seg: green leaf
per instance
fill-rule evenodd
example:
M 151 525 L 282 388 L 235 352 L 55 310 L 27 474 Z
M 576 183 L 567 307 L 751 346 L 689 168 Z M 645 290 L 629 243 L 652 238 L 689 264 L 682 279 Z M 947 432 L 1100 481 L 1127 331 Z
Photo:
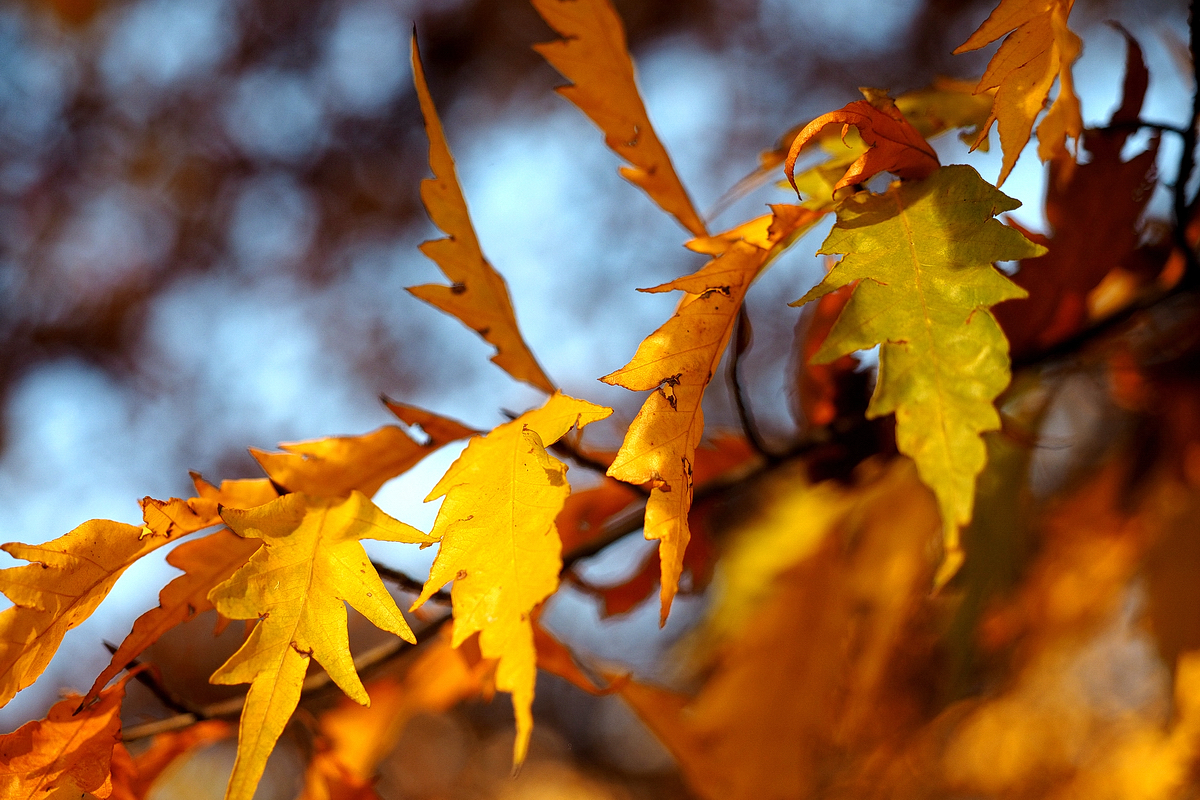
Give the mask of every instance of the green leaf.
M 976 480 L 987 459 L 982 433 L 1000 428 L 993 401 L 1010 381 L 1008 344 L 989 308 L 1002 301 L 1024 297 L 1025 292 L 993 267 L 992 262 L 1030 258 L 1045 251 L 993 217 L 1021 205 L 983 180 L 970 166 L 943 166 L 926 180 L 895 184 L 883 194 L 859 193 L 843 200 L 837 210 L 838 220 L 819 253 L 844 256 L 821 283 L 792 305 L 801 305 L 858 280 L 853 295 L 813 360 L 822 364 L 852 352 L 880 344 L 879 375 L 867 414 L 873 418 L 895 412 L 898 450 L 915 460 L 921 480 L 935 492 L 943 522 L 945 558 L 938 579 L 939 586 L 955 573 L 962 559 L 958 530 L 971 520 Z

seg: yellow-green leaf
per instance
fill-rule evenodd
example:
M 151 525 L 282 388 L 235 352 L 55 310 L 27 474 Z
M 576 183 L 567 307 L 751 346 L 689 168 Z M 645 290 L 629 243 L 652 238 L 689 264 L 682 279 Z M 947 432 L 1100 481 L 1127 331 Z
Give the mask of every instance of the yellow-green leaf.
M 413 634 L 375 570 L 359 540 L 364 539 L 425 544 L 431 541 L 425 534 L 384 514 L 357 490 L 346 499 L 333 500 L 292 493 L 250 510 L 222 509 L 222 518 L 239 536 L 263 540 L 263 545 L 244 567 L 208 595 L 218 612 L 231 619 L 259 619 L 246 642 L 209 680 L 217 684 L 251 683 L 240 722 L 238 752 L 226 796 L 227 800 L 251 800 L 270 753 L 299 701 L 303 681 L 310 659 L 314 657 L 349 697 L 365 705 L 370 702 L 354 667 L 348 644 L 345 603 L 349 604 L 378 627 L 414 643 Z
M 675 170 L 666 150 L 654 132 L 636 84 L 634 66 L 627 49 L 623 24 L 609 0 L 532 0 L 535 9 L 563 39 L 533 47 L 572 84 L 556 90 L 578 107 L 603 131 L 606 145 L 633 166 L 619 169 L 622 176 L 646 192 L 655 203 L 672 215 L 695 236 L 705 236 L 706 230 Z
M 429 141 L 429 159 L 434 177 L 421 182 L 421 197 L 431 219 L 448 237 L 421 244 L 421 251 L 436 263 L 452 285 L 432 284 L 408 288 L 410 293 L 459 319 L 497 349 L 491 360 L 515 378 L 549 393 L 554 392 L 554 384 L 545 374 L 521 336 L 505 281 L 483 255 L 458 181 L 454 162 L 426 82 L 414 35 L 412 46 L 412 63 L 415 85 Z
M 660 618 L 665 624 L 682 572 L 683 556 L 690 538 L 688 518 L 693 492 L 692 464 L 703 433 L 702 399 L 731 335 L 747 289 L 773 256 L 816 222 L 823 213 L 786 205 L 774 206 L 774 214 L 743 224 L 730 233 L 694 240 L 688 246 L 716 257 L 695 273 L 646 291 L 655 292 L 678 290 L 685 293 L 673 317 L 643 341 L 629 364 L 600 380 L 635 391 L 654 390 L 631 425 L 607 475 L 634 484 L 650 483 L 651 491 L 645 510 L 644 538 L 659 541 L 661 570 Z
M 873 418 L 895 412 L 898 448 L 915 461 L 921 478 L 936 494 L 943 522 L 945 555 L 939 581 L 949 578 L 962 560 L 958 529 L 971 520 L 976 477 L 987 461 L 981 433 L 1000 427 L 993 401 L 1010 381 L 1008 345 L 989 308 L 999 302 L 1025 296 L 1025 292 L 994 268 L 991 262 L 1029 258 L 1045 251 L 993 217 L 1020 205 L 986 182 L 969 166 L 943 167 L 923 181 L 897 184 L 882 194 L 860 193 L 845 199 L 837 209 L 838 221 L 819 252 L 844 256 L 823 281 L 793 305 L 800 305 L 858 280 L 857 287 L 814 360 L 821 364 L 880 343 L 879 376 L 867 414 Z
M 58 539 L 39 545 L 8 543 L 1 548 L 13 556 L 33 563 L 0 571 L 0 589 L 15 605 L 0 613 L 0 707 L 42 675 L 68 631 L 86 620 L 106 596 L 122 573 L 139 558 L 179 537 L 150 534 L 149 529 L 108 520 L 90 520 Z
M 482 656 L 497 659 L 496 688 L 512 693 L 518 733 L 514 746 L 514 765 L 523 762 L 532 728 L 531 708 L 536 674 L 536 659 L 530 613 L 558 587 L 562 545 L 554 522 L 570 491 L 565 478 L 566 466 L 552 457 L 544 449 L 573 429 L 610 416 L 612 410 L 555 392 L 545 405 L 496 428 L 484 437 L 473 438 L 426 499 L 444 497 L 431 536 L 442 541 L 422 594 L 413 605 L 414 609 L 453 579 L 453 647 L 478 631 Z

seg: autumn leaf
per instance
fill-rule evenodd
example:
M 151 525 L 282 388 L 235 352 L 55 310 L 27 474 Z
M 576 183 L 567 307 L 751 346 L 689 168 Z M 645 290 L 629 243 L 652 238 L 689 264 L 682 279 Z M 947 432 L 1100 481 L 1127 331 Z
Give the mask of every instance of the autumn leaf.
M 363 436 L 332 437 L 313 441 L 279 444 L 284 453 L 271 453 L 250 447 L 250 453 L 274 482 L 290 491 L 296 491 L 315 496 L 345 497 L 355 490 L 372 497 L 385 482 L 407 471 L 426 456 L 451 441 L 472 435 L 474 431 L 451 420 L 443 420 L 443 425 L 428 432 L 428 441 L 420 444 L 398 426 L 386 426 Z
M 146 529 L 155 535 L 167 537 L 195 532 L 222 523 L 217 509 L 222 505 L 238 508 L 249 508 L 269 502 L 278 496 L 278 492 L 268 479 L 244 479 L 223 481 L 219 487 L 209 483 L 196 473 L 191 475 L 198 496 L 188 499 L 174 498 L 164 501 L 146 497 L 140 502 Z
M 0 571 L 0 589 L 15 605 L 0 613 L 0 705 L 6 704 L 20 691 L 33 683 L 49 664 L 67 632 L 87 619 L 107 595 L 123 571 L 143 556 L 178 537 L 151 534 L 149 529 L 108 520 L 90 520 L 60 538 L 40 545 L 9 543 L 0 548 L 14 557 L 33 563 Z
M 876 174 L 886 171 L 903 178 L 916 179 L 927 177 L 940 166 L 936 154 L 922 136 L 905 118 L 886 94 L 873 90 L 863 90 L 868 99 L 852 102 L 840 110 L 823 115 L 807 125 L 794 139 L 785 162 L 785 174 L 795 190 L 794 168 L 797 158 L 803 147 L 827 126 L 841 123 L 843 135 L 852 124 L 869 149 L 850 165 L 843 176 L 834 186 L 834 191 L 855 184 L 865 183 Z
M 452 285 L 430 284 L 408 288 L 413 295 L 457 318 L 495 347 L 497 352 L 491 360 L 514 377 L 548 393 L 554 392 L 554 384 L 545 374 L 521 336 L 506 284 L 503 279 L 483 256 L 457 177 L 454 162 L 428 88 L 414 35 L 412 46 L 412 64 L 414 81 L 430 144 L 429 158 L 434 177 L 421 182 L 421 198 L 431 219 L 448 237 L 423 243 L 421 251 L 436 263 Z
M 244 565 L 261 544 L 258 540 L 242 538 L 224 529 L 203 538 L 183 543 L 167 556 L 167 562 L 186 573 L 167 584 L 159 593 L 159 606 L 141 615 L 112 657 L 110 663 L 96 679 L 85 700 L 93 699 L 106 684 L 168 630 L 212 608 L 207 594 L 217 585 L 227 580 Z
M 1082 140 L 1091 160 L 1079 165 L 1058 160 L 1050 161 L 1044 211 L 1052 236 L 1026 235 L 1049 249 L 1045 255 L 1024 260 L 1013 280 L 1030 294 L 1026 301 L 998 306 L 996 316 L 1008 338 L 1016 360 L 1050 347 L 1081 330 L 1089 320 L 1088 296 L 1108 274 L 1129 264 L 1141 242 L 1141 222 L 1153 193 L 1158 145 L 1156 136 L 1142 153 L 1127 159 L 1121 155 L 1133 128 L 1127 126 L 1137 120 L 1148 83 L 1148 75 L 1139 46 L 1126 34 L 1128 49 L 1124 98 L 1106 130 L 1084 130 Z
M 186 728 L 162 733 L 154 736 L 149 745 L 134 758 L 127 775 L 118 776 L 117 752 L 114 752 L 114 797 L 120 789 L 129 797 L 141 800 L 146 797 L 154 783 L 175 759 L 182 757 L 194 749 L 232 736 L 235 732 L 233 725 L 227 721 L 210 719 L 200 721 Z
M 248 800 L 253 795 L 269 755 L 298 702 L 309 660 L 315 658 L 339 687 L 354 700 L 365 705 L 370 701 L 354 668 L 348 644 L 345 603 L 349 604 L 378 627 L 413 642 L 413 634 L 367 557 L 359 539 L 425 544 L 431 541 L 425 534 L 384 514 L 358 491 L 343 499 L 312 498 L 296 492 L 261 506 L 246 510 L 222 508 L 222 518 L 238 536 L 262 540 L 262 546 L 238 572 L 210 592 L 209 598 L 219 613 L 232 619 L 259 619 L 246 642 L 209 680 L 215 684 L 251 683 L 240 721 L 238 753 L 227 791 L 227 800 Z
M 661 565 L 661 620 L 664 624 L 675 594 L 690 533 L 687 519 L 693 494 L 695 452 L 703 432 L 702 397 L 729 340 L 747 289 L 773 256 L 819 219 L 822 214 L 791 206 L 773 206 L 774 214 L 743 226 L 750 231 L 770 230 L 765 240 L 749 234 L 730 241 L 715 236 L 701 241 L 701 249 L 718 249 L 718 254 L 696 273 L 645 291 L 660 292 L 675 290 L 686 292 L 673 317 L 642 342 L 630 363 L 600 380 L 635 391 L 652 391 L 631 426 L 607 475 L 629 483 L 651 485 L 651 493 L 646 506 L 644 532 L 646 539 L 658 540 Z
M 664 147 L 656 136 L 637 88 L 634 67 L 627 49 L 624 28 L 609 0 L 531 0 L 534 8 L 563 39 L 533 47 L 572 84 L 556 89 L 588 116 L 604 132 L 606 145 L 632 166 L 619 169 L 622 176 L 646 192 L 663 210 L 672 215 L 694 236 L 704 236 L 706 230 L 678 176 Z
M 555 392 L 546 404 L 494 429 L 487 436 L 473 438 L 425 500 L 444 498 L 430 536 L 442 542 L 422 592 L 413 605 L 414 610 L 450 581 L 454 615 L 452 644 L 456 647 L 478 630 L 481 655 L 499 660 L 495 687 L 512 694 L 517 727 L 513 758 L 515 766 L 523 762 L 532 728 L 531 706 L 534 692 L 536 658 L 530 616 L 534 608 L 557 589 L 561 560 L 561 544 L 554 522 L 571 490 L 565 479 L 566 465 L 550 457 L 545 449 L 571 430 L 608 417 L 612 410 Z
M 992 217 L 1020 205 L 982 180 L 970 166 L 943 167 L 926 180 L 894 186 L 884 194 L 860 193 L 845 199 L 838 208 L 838 221 L 819 252 L 845 255 L 823 281 L 793 305 L 801 305 L 858 280 L 857 287 L 814 360 L 825 363 L 860 349 L 881 345 L 879 375 L 867 414 L 872 418 L 895 412 L 897 444 L 901 452 L 913 458 L 922 479 L 937 495 L 942 516 L 945 558 L 938 582 L 948 579 L 962 561 L 958 529 L 971 520 L 976 477 L 987 461 L 981 433 L 1000 427 L 993 400 L 1009 383 L 1008 345 L 989 308 L 1000 301 L 1023 297 L 1025 292 L 996 270 L 991 262 L 1033 257 L 1043 250 Z
M 9 800 L 40 800 L 58 791 L 74 791 L 77 797 L 86 792 L 105 799 L 112 793 L 111 766 L 114 748 L 120 741 L 120 710 L 128 676 L 101 694 L 96 702 L 80 710 L 80 696 L 72 695 L 54 705 L 45 719 L 27 723 L 15 731 L 0 737 L 0 796 Z
M 1078 36 L 1068 29 L 1066 21 L 1075 0 L 1002 0 L 986 21 L 954 53 L 959 54 L 978 49 L 1007 35 L 977 86 L 977 92 L 996 89 L 993 111 L 980 134 L 977 144 L 986 138 L 993 122 L 998 122 L 1004 161 L 997 186 L 1003 185 L 1030 137 L 1034 121 L 1043 108 L 1055 78 L 1059 79 L 1059 93 L 1038 129 L 1038 156 L 1043 160 L 1073 160 L 1066 146 L 1066 138 L 1078 140 L 1083 128 L 1079 101 L 1074 91 L 1071 68 L 1081 53 L 1082 44 Z

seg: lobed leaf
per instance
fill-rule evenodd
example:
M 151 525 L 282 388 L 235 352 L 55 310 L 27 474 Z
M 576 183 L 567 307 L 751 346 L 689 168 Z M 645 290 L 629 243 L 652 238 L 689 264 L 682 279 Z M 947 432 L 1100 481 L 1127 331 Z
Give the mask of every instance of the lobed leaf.
M 421 182 L 421 198 L 431 219 L 448 237 L 421 244 L 421 251 L 436 263 L 452 285 L 432 284 L 408 288 L 410 293 L 459 319 L 497 349 L 492 361 L 516 378 L 548 393 L 555 391 L 554 384 L 545 374 L 521 336 L 506 284 L 503 279 L 483 256 L 456 174 L 455 164 L 428 88 L 414 35 L 412 46 L 412 63 L 415 86 L 430 144 L 429 158 L 434 177 Z
M 870 418 L 895 413 L 897 447 L 916 462 L 921 479 L 936 495 L 943 519 L 944 561 L 939 583 L 949 578 L 962 560 L 958 529 L 971 520 L 976 477 L 987 460 L 981 433 L 1000 427 L 993 400 L 1007 386 L 1010 374 L 1007 342 L 989 308 L 1000 301 L 1023 297 L 1025 292 L 996 270 L 991 262 L 1032 257 L 1045 250 L 992 217 L 1020 205 L 984 181 L 970 166 L 942 167 L 926 180 L 896 185 L 883 194 L 860 193 L 845 199 L 837 209 L 838 220 L 819 252 L 844 256 L 823 281 L 793 305 L 801 305 L 857 281 L 853 294 L 813 360 L 827 363 L 854 351 L 881 345 L 877 384 L 867 412 Z
M 41 800 L 54 794 L 71 792 L 80 797 L 86 792 L 100 798 L 107 798 L 113 793 L 112 764 L 114 749 L 119 745 L 121 728 L 120 711 L 127 677 L 101 694 L 97 702 L 80 709 L 80 696 L 71 695 L 55 704 L 44 719 L 26 723 L 14 732 L 0 736 L 0 796 L 9 800 Z
M 477 631 L 482 656 L 497 659 L 496 688 L 512 693 L 518 733 L 514 744 L 514 766 L 524 761 L 532 728 L 531 708 L 536 674 L 536 660 L 530 616 L 536 606 L 557 589 L 562 547 L 554 522 L 571 490 L 565 479 L 566 466 L 548 455 L 545 449 L 575 427 L 581 428 L 610 415 L 612 410 L 556 393 L 542 407 L 527 412 L 481 437 L 473 438 L 426 499 L 444 498 L 430 536 L 442 541 L 423 591 L 412 606 L 414 610 L 452 579 L 453 629 L 452 645 L 456 647 Z
M 441 426 L 431 426 L 426 443 L 419 443 L 397 425 L 385 426 L 373 432 L 359 436 L 333 437 L 310 441 L 279 444 L 282 453 L 272 453 L 250 447 L 250 453 L 276 484 L 287 489 L 315 496 L 344 497 L 356 490 L 369 497 L 374 495 L 385 482 L 407 471 L 429 454 L 451 441 L 472 435 L 474 431 L 451 420 L 443 419 Z
M 104 599 L 123 572 L 142 556 L 174 540 L 179 536 L 154 534 L 149 529 L 108 520 L 90 520 L 59 538 L 40 545 L 9 543 L 0 547 L 14 557 L 33 563 L 0 571 L 0 589 L 15 605 L 0 613 L 0 705 L 7 704 L 18 692 L 32 684 L 43 672 L 56 652 L 66 633 L 86 620 Z
M 301 688 L 310 659 L 315 658 L 339 687 L 355 701 L 365 705 L 370 701 L 356 672 L 349 649 L 345 603 L 349 604 L 380 628 L 414 643 L 414 635 L 366 555 L 360 539 L 426 544 L 431 541 L 425 534 L 384 514 L 361 493 L 355 491 L 346 499 L 312 498 L 297 492 L 252 509 L 222 508 L 222 518 L 238 536 L 262 540 L 262 546 L 241 569 L 210 592 L 209 598 L 219 613 L 232 619 L 259 619 L 244 645 L 209 678 L 215 684 L 251 683 L 239 725 L 238 752 L 226 795 L 227 800 L 249 800 L 253 795 L 269 755 L 299 701 Z
M 1073 160 L 1066 146 L 1066 138 L 1078 140 L 1083 128 L 1079 100 L 1074 91 L 1071 67 L 1081 54 L 1082 42 L 1066 25 L 1074 0 L 1002 0 L 986 21 L 954 53 L 958 54 L 977 49 L 1006 36 L 977 86 L 976 92 L 996 90 L 993 109 L 975 145 L 986 139 L 993 121 L 998 122 L 1004 161 L 997 186 L 1003 185 L 1030 137 L 1034 122 L 1044 105 L 1055 78 L 1059 79 L 1059 92 L 1037 131 L 1039 141 L 1038 154 L 1042 160 Z
M 656 136 L 637 88 L 634 66 L 627 49 L 624 28 L 609 0 L 530 0 L 543 19 L 564 39 L 533 47 L 572 84 L 556 89 L 588 116 L 604 132 L 606 145 L 633 166 L 619 169 L 622 176 L 646 192 L 659 207 L 676 218 L 694 236 L 704 236 L 706 230 L 675 170 L 665 148 Z
M 695 452 L 703 432 L 702 397 L 729 340 L 747 289 L 773 256 L 821 217 L 822 213 L 783 205 L 773 207 L 774 213 L 741 227 L 745 234 L 733 239 L 712 236 L 700 242 L 697 249 L 718 251 L 713 259 L 696 273 L 646 291 L 656 292 L 679 290 L 686 293 L 672 318 L 642 342 L 630 364 L 600 380 L 636 391 L 653 390 L 629 429 L 607 475 L 632 484 L 650 484 L 651 492 L 645 509 L 645 538 L 658 541 L 661 565 L 661 620 L 664 624 L 677 588 L 690 533 L 687 519 L 693 495 Z

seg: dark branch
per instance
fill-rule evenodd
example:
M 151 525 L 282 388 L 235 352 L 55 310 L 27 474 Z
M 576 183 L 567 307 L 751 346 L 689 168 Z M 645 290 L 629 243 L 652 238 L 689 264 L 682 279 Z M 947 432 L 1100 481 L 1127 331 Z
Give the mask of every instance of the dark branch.
M 1194 0 L 1189 5 L 1189 49 L 1192 57 L 1193 85 L 1192 111 L 1189 124 L 1182 134 L 1182 150 L 1174 188 L 1173 209 L 1175 226 L 1174 231 L 1175 243 L 1185 259 L 1186 269 L 1180 285 L 1189 288 L 1200 286 L 1200 264 L 1194 246 L 1189 240 L 1187 228 L 1195 213 L 1195 199 L 1188 199 L 1188 188 L 1195 166 L 1195 153 L 1197 141 L 1197 126 L 1200 122 L 1200 62 L 1197 58 L 1200 36 L 1200 22 L 1197 18 Z
M 405 591 L 419 596 L 423 590 L 423 583 L 400 571 L 372 560 L 371 563 L 382 578 L 389 581 Z M 449 604 L 451 600 L 450 595 L 442 589 L 431 595 L 429 599 L 441 604 Z
M 779 456 L 771 450 L 763 438 L 754 418 L 742 380 L 741 369 L 741 355 L 749 349 L 752 339 L 752 330 L 744 302 L 738 312 L 728 365 L 728 378 L 740 424 L 748 441 L 756 452 L 769 463 L 777 461 Z

